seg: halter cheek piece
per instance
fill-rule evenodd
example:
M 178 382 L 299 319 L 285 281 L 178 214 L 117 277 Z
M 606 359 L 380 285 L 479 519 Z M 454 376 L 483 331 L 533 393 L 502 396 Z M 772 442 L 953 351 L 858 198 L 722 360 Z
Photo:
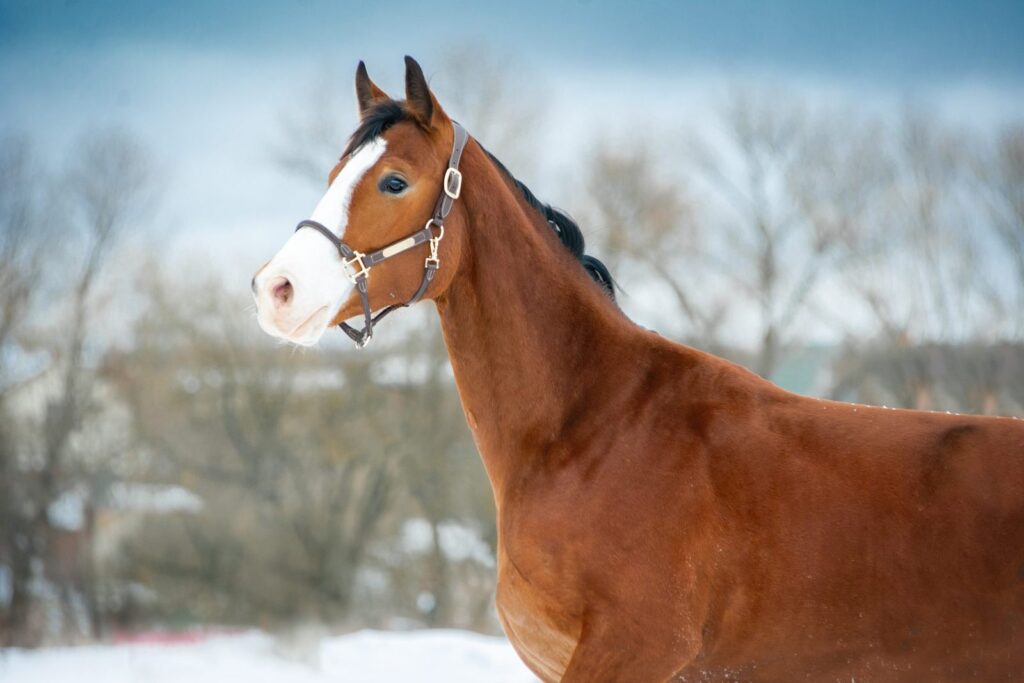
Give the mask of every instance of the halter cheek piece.
M 354 285 L 360 297 L 364 319 L 363 329 L 359 330 L 343 321 L 339 326 L 361 349 L 372 339 L 374 325 L 394 310 L 412 305 L 422 298 L 440 265 L 438 257 L 438 246 L 444 235 L 444 221 L 461 192 L 462 176 L 458 168 L 461 157 L 468 139 L 468 132 L 459 124 L 453 121 L 454 139 L 452 150 L 442 184 L 442 191 L 437 200 L 433 214 L 427 221 L 423 228 L 402 239 L 373 252 L 363 253 L 353 250 L 328 228 L 316 221 L 302 220 L 295 229 L 310 228 L 317 230 L 337 248 L 341 256 L 346 276 Z M 374 316 L 369 302 L 368 281 L 370 269 L 378 264 L 425 242 L 429 244 L 429 256 L 425 259 L 423 276 L 416 292 L 406 303 L 390 305 Z

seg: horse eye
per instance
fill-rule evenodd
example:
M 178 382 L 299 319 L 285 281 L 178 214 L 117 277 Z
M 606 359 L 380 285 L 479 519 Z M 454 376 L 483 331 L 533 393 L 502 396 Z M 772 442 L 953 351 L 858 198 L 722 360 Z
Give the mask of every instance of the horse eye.
M 393 194 L 399 194 L 405 190 L 408 186 L 407 182 L 400 177 L 395 175 L 388 175 L 380 181 L 379 188 L 382 192 Z

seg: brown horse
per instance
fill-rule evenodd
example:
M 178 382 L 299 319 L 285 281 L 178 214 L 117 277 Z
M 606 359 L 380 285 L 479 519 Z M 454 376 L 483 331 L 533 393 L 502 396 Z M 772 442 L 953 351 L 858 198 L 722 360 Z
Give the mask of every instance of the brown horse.
M 372 83 L 361 63 L 355 78 L 361 121 L 312 219 L 321 228 L 299 230 L 254 279 L 260 322 L 270 334 L 299 343 L 314 344 L 330 325 L 362 314 L 362 293 L 373 310 L 408 302 L 419 292 L 436 303 L 465 413 L 493 487 L 499 526 L 497 610 L 507 635 L 526 664 L 544 681 L 955 681 L 1024 680 L 1024 421 L 862 407 L 792 395 L 730 362 L 664 339 L 628 321 L 613 302 L 607 270 L 583 253 L 579 230 L 566 216 L 539 202 L 472 138 L 457 157 L 459 127 L 443 112 L 415 62 L 407 57 L 406 99 L 396 103 Z M 452 213 L 419 228 L 446 204 Z

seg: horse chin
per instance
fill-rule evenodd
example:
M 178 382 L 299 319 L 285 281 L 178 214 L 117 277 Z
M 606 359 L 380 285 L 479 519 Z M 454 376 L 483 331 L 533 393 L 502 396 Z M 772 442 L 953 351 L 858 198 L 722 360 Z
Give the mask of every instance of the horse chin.
M 331 319 L 329 307 L 325 305 L 317 310 L 285 337 L 291 343 L 302 346 L 312 346 L 316 344 L 324 334 Z
M 332 318 L 330 306 L 325 305 L 318 308 L 302 319 L 288 331 L 283 331 L 281 326 L 272 321 L 267 320 L 263 315 L 258 316 L 259 325 L 269 335 L 295 345 L 307 347 L 315 346 L 325 333 Z
M 286 338 L 287 342 L 296 346 L 305 347 L 312 347 L 316 346 L 323 335 L 323 329 L 317 333 L 311 335 L 307 337 L 299 338 Z

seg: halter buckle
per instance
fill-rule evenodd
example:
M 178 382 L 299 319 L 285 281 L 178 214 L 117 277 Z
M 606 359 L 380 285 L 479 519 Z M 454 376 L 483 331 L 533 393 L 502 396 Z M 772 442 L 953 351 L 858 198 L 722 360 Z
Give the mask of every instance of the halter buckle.
M 462 174 L 457 168 L 449 167 L 446 171 L 443 181 L 443 189 L 445 194 L 449 197 L 454 200 L 460 196 L 462 184 Z
M 363 260 L 364 254 L 354 250 L 352 259 L 343 259 L 344 269 L 346 276 L 354 285 L 358 285 L 359 278 L 368 277 L 370 266 L 366 266 Z M 358 269 L 352 265 L 358 263 Z

